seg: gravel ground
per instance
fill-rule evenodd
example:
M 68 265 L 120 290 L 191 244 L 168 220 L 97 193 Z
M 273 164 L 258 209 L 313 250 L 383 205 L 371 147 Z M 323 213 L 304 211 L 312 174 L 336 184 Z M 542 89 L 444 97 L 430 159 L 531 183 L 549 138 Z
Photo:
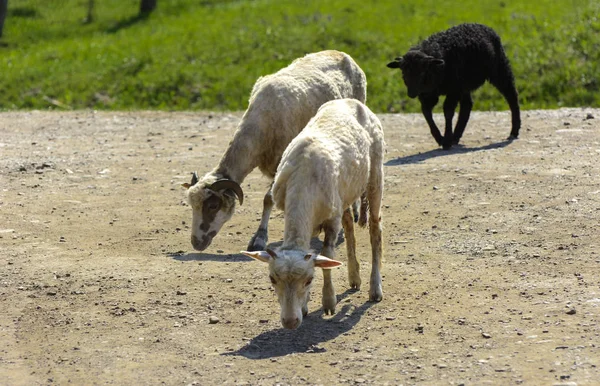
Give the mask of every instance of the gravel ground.
M 380 115 L 387 141 L 384 202 L 384 300 L 379 303 L 368 303 L 369 244 L 367 230 L 357 230 L 357 248 L 362 261 L 363 290 L 349 291 L 345 266 L 332 275 L 340 297 L 335 316 L 323 316 L 318 300 L 309 303 L 309 315 L 298 331 L 281 330 L 278 307 L 265 266 L 239 254 L 257 227 L 268 180 L 255 171 L 242 183 L 247 199 L 204 254 L 193 251 L 190 244 L 191 213 L 180 186 L 195 169 L 201 174 L 214 167 L 231 138 L 242 113 L 90 112 L 1 112 L 0 118 L 0 385 L 68 384 L 302 384 L 597 385 L 600 378 L 600 162 L 600 109 L 564 109 L 524 112 L 521 139 L 508 143 L 509 112 L 473 112 L 461 146 L 447 152 L 437 149 L 421 114 Z M 283 233 L 282 213 L 273 212 L 269 241 L 279 243 Z M 313 288 L 313 299 L 320 298 L 321 274 Z M 345 245 L 338 245 L 338 258 L 345 262 Z

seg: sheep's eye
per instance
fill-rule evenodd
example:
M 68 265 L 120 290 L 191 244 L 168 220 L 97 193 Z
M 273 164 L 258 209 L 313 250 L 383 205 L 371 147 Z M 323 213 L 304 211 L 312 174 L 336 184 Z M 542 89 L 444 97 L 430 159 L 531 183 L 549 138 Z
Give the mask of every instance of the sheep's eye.
M 272 284 L 275 285 L 276 283 L 276 281 L 272 275 L 269 276 L 269 277 Z
M 219 197 L 217 196 L 212 196 L 206 200 L 206 205 L 209 211 L 215 211 L 219 209 L 221 205 L 221 201 Z
M 309 278 L 305 283 L 305 286 L 309 286 L 312 282 L 313 278 Z

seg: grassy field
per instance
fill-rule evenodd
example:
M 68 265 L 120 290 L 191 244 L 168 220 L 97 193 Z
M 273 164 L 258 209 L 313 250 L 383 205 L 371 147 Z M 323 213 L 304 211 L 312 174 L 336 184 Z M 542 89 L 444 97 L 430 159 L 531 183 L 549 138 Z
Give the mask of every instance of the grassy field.
M 490 25 L 500 34 L 513 65 L 523 109 L 600 105 L 600 6 L 597 0 L 538 0 L 534 2 L 515 0 L 464 0 L 460 2 L 445 0 L 330 0 L 326 1 L 294 0 L 219 1 L 213 0 L 158 0 L 158 9 L 148 17 L 138 17 L 139 0 L 97 0 L 93 22 L 85 24 L 88 0 L 9 0 L 9 10 L 0 44 L 0 109 L 64 108 L 202 110 L 245 110 L 252 85 L 259 76 L 273 72 L 306 53 L 327 49 L 337 49 L 350 53 L 366 73 L 369 82 L 368 104 L 376 112 L 419 111 L 416 101 L 408 99 L 399 73 L 385 67 L 386 63 L 429 34 L 462 22 L 478 22 Z M 486 84 L 475 96 L 475 109 L 507 109 L 505 102 L 494 88 Z

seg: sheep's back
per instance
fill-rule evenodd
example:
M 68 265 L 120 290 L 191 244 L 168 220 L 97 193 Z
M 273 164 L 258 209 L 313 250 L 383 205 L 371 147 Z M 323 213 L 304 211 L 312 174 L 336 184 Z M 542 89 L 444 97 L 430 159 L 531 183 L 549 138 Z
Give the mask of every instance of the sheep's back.
M 336 51 L 324 51 L 297 59 L 289 66 L 273 74 L 259 78 L 254 87 L 251 96 L 246 118 L 255 122 L 253 126 L 257 131 L 258 141 L 261 147 L 258 166 L 262 172 L 270 177 L 274 176 L 282 153 L 291 140 L 301 131 L 316 113 L 320 106 L 331 100 L 356 97 L 366 100 L 366 77 L 358 65 L 346 54 Z
M 383 135 L 380 122 L 370 110 L 353 100 L 337 100 L 326 103 L 307 126 L 290 144 L 283 154 L 273 186 L 274 201 L 279 209 L 286 210 L 286 195 L 293 191 L 295 195 L 311 196 L 315 204 L 316 222 L 323 221 L 331 217 L 333 212 L 340 213 L 360 196 L 364 192 L 367 185 L 372 162 L 381 162 L 383 142 Z
M 413 48 L 435 57 L 443 59 L 445 63 L 445 91 L 460 88 L 471 90 L 477 88 L 487 80 L 499 64 L 504 65 L 504 54 L 500 39 L 494 30 L 484 25 L 471 23 L 456 26 L 449 29 L 432 35 Z

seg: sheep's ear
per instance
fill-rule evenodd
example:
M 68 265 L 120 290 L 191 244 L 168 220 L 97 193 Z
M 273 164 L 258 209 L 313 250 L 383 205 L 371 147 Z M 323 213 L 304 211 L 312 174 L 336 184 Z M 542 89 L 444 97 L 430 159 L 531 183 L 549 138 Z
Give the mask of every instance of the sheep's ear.
M 403 60 L 403 58 L 401 57 L 397 57 L 391 62 L 387 64 L 387 67 L 390 68 L 402 68 Z
M 267 251 L 256 251 L 252 252 L 244 251 L 239 252 L 254 259 L 267 263 L 273 258 L 271 254 Z
M 318 267 L 324 269 L 329 269 L 341 266 L 344 263 L 329 258 L 321 255 L 317 255 L 315 256 L 314 257 L 314 261 L 315 267 Z
M 443 67 L 445 63 L 443 59 L 434 58 L 429 61 L 430 65 L 432 65 L 435 67 Z
M 199 179 L 196 171 L 194 171 L 192 175 L 191 183 L 182 183 L 181 186 L 187 189 L 188 189 L 192 186 L 194 186 L 197 182 L 198 184 Z

